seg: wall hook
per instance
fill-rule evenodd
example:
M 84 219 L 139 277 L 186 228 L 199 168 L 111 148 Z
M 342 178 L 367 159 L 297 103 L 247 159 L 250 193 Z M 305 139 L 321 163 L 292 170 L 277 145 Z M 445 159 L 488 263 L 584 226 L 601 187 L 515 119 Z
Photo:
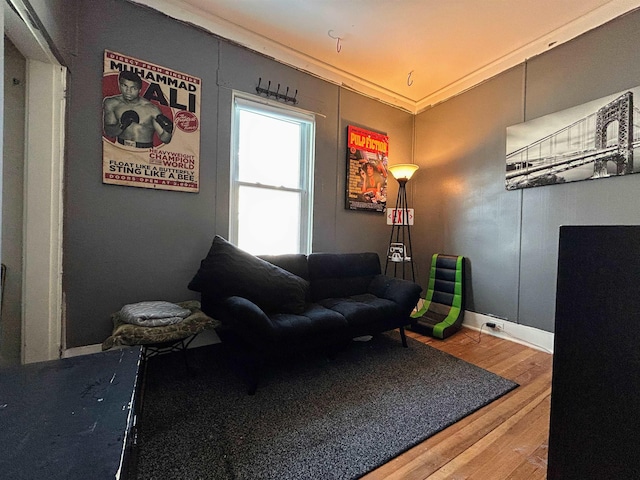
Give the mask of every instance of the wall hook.
M 411 78 L 413 71 L 410 71 L 407 78 L 407 84 L 408 86 L 412 86 L 413 84 L 413 80 Z
M 297 97 L 298 90 L 296 89 L 294 97 L 290 97 L 289 94 L 290 87 L 288 85 L 286 88 L 286 93 L 280 93 L 281 88 L 285 88 L 279 83 L 277 83 L 277 88 L 275 91 L 271 91 L 271 81 L 269 80 L 266 88 L 261 87 L 262 78 L 259 76 L 258 84 L 255 91 L 259 94 L 265 95 L 267 98 L 272 97 L 277 100 L 281 100 L 295 104 L 298 102 Z
M 336 49 L 338 53 L 340 53 L 342 48 L 341 45 L 341 37 L 337 36 L 334 36 L 333 31 L 334 30 L 329 30 L 328 32 L 328 36 L 331 38 L 336 40 Z

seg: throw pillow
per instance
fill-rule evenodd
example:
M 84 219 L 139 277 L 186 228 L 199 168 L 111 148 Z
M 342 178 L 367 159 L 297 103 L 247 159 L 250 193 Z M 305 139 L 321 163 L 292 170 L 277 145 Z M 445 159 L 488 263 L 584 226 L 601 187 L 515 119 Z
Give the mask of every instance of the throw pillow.
M 305 300 L 309 285 L 307 281 L 287 271 L 238 248 L 221 237 L 216 235 L 206 258 L 202 260 L 200 268 L 188 286 L 189 289 L 203 293 L 215 298 L 223 298 L 231 296 L 240 296 L 250 300 L 266 312 L 301 313 L 305 310 Z

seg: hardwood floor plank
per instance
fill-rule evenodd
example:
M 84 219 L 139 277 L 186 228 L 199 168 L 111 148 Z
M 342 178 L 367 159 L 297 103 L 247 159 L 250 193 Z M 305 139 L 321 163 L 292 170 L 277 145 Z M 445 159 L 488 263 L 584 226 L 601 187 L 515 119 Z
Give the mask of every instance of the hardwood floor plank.
M 522 463 L 519 467 L 510 474 L 505 480 L 535 480 L 546 479 L 548 449 L 548 445 L 546 442 L 541 445 L 527 458 L 527 462 Z
M 550 389 L 542 393 L 522 409 L 507 419 L 501 424 L 471 446 L 428 478 L 433 480 L 453 478 L 453 474 L 460 468 L 473 460 L 483 453 L 493 442 L 497 441 L 500 436 L 507 435 L 509 431 L 541 402 L 550 395 Z
M 438 340 L 408 331 L 407 336 L 517 382 L 520 386 L 511 392 L 435 435 L 363 477 L 366 480 L 392 479 L 405 480 L 476 478 L 480 480 L 546 479 L 546 473 L 551 385 L 552 355 L 520 344 L 463 328 L 460 332 L 446 340 Z
M 491 366 L 490 371 L 502 376 L 509 375 L 514 376 L 529 370 L 532 366 L 536 364 L 536 359 L 539 352 L 531 349 L 522 350 L 510 356 Z
M 486 479 L 491 478 L 505 478 L 512 474 L 520 465 L 527 462 L 529 456 L 535 452 L 542 443 L 546 442 L 548 434 L 542 420 L 549 418 L 550 402 L 548 396 L 544 400 L 509 428 L 504 434 L 499 436 L 482 451 L 481 455 L 476 456 L 474 460 L 465 465 L 464 471 L 469 472 L 461 476 L 468 478 Z M 457 471 L 455 476 L 460 476 L 461 471 Z

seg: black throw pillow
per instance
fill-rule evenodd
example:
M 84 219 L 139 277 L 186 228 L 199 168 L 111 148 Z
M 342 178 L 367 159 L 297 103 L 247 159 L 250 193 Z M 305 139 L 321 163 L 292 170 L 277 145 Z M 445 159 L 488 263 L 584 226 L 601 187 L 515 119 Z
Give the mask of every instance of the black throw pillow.
M 266 312 L 301 313 L 305 310 L 305 300 L 309 285 L 307 281 L 279 267 L 246 252 L 233 245 L 220 236 L 216 235 L 206 258 L 202 260 L 200 268 L 187 287 L 217 299 L 232 296 L 238 296 L 246 298 L 256 304 Z

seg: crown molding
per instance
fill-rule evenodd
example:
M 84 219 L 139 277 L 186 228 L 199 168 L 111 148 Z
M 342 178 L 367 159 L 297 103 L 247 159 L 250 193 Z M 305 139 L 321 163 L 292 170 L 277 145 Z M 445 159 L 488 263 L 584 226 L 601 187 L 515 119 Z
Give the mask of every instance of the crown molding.
M 170 17 L 201 28 L 220 38 L 228 40 L 241 46 L 272 58 L 279 62 L 318 77 L 331 83 L 339 85 L 415 114 L 415 101 L 345 71 L 341 70 L 280 43 L 246 29 L 210 13 L 178 0 L 128 0 L 134 3 L 141 4 L 158 11 Z
M 194 25 L 217 36 L 274 59 L 287 65 L 411 113 L 416 114 L 457 95 L 535 56 L 539 55 L 607 22 L 640 7 L 640 0 L 613 0 L 573 21 L 529 43 L 416 101 L 302 53 L 292 48 L 250 31 L 240 26 L 179 0 L 128 0 L 134 3 L 144 5 L 177 20 Z
M 448 85 L 415 102 L 414 112 L 419 113 L 430 107 L 442 102 L 467 90 L 491 78 L 532 58 L 561 45 L 620 16 L 628 13 L 640 7 L 640 0 L 613 0 L 612 1 L 557 29 L 507 54 Z

